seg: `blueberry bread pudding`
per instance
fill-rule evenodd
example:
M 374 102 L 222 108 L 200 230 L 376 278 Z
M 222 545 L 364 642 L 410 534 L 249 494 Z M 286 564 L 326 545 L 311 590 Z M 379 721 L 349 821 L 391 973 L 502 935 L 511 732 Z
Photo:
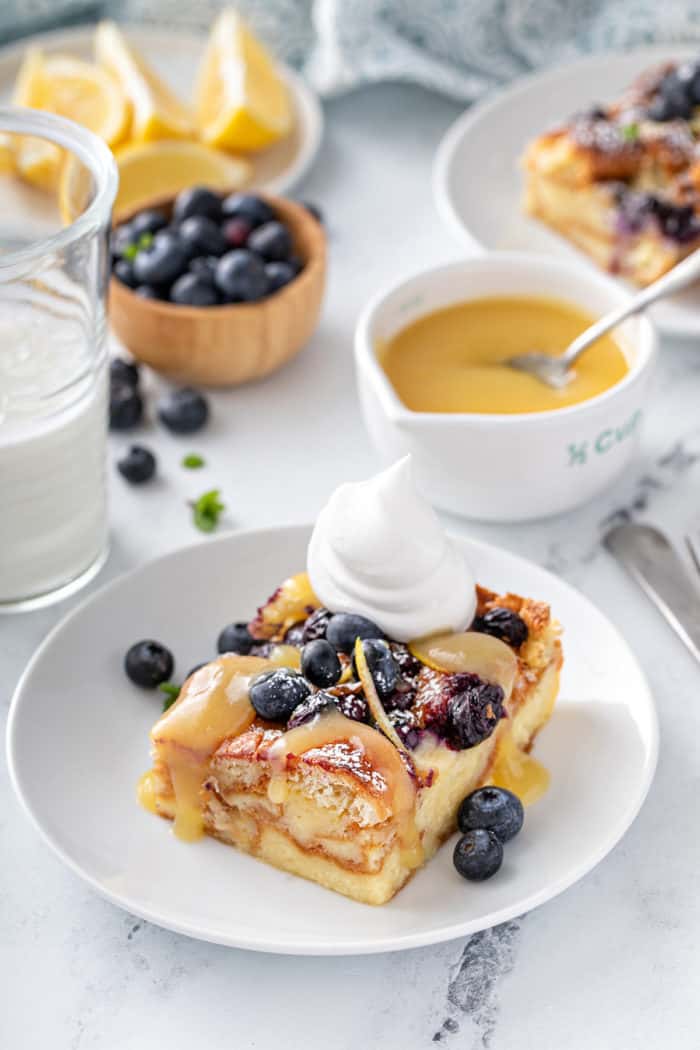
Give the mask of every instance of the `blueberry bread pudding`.
M 176 833 L 189 840 L 206 833 L 278 867 L 368 904 L 387 903 L 455 830 L 460 802 L 477 787 L 491 783 L 510 789 L 528 804 L 547 788 L 547 771 L 528 754 L 535 738 L 553 712 L 562 658 L 558 627 L 546 603 L 476 587 L 430 509 L 415 507 L 414 526 L 429 542 L 424 550 L 407 540 L 405 556 L 415 567 L 410 586 L 398 552 L 396 574 L 389 570 L 383 582 L 370 554 L 393 549 L 392 514 L 382 521 L 381 487 L 397 488 L 396 468 L 361 486 L 341 486 L 320 516 L 309 547 L 308 570 L 285 580 L 249 623 L 233 624 L 220 635 L 218 658 L 194 671 L 151 732 L 153 767 L 140 782 L 140 800 L 155 813 L 174 820 Z M 374 485 L 374 492 L 363 491 L 359 506 L 377 505 L 371 534 L 345 533 L 348 506 L 357 505 L 358 489 Z M 345 586 L 353 591 L 360 610 L 351 611 L 339 595 Z M 431 605 L 438 631 L 417 630 Z M 394 527 L 405 529 L 404 517 Z
M 688 64 L 668 63 L 645 72 L 618 101 L 574 116 L 569 122 L 538 137 L 526 150 L 524 161 L 526 177 L 525 210 L 555 229 L 592 257 L 604 269 L 642 285 L 651 283 L 700 245 L 700 62 Z

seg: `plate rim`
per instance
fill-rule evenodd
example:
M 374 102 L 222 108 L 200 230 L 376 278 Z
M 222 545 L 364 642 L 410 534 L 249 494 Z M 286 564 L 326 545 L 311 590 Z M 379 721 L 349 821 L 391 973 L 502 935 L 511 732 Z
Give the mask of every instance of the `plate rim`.
M 506 555 L 529 568 L 534 567 L 580 603 L 593 609 L 606 625 L 637 669 L 649 725 L 649 741 L 645 751 L 643 774 L 635 796 L 623 814 L 619 815 L 605 839 L 581 867 L 527 897 L 488 915 L 488 921 L 469 919 L 431 930 L 384 937 L 375 942 L 311 941 L 279 941 L 268 938 L 238 937 L 191 922 L 183 922 L 133 901 L 129 896 L 111 890 L 79 863 L 42 824 L 24 793 L 16 753 L 16 727 L 23 698 L 35 668 L 67 625 L 82 614 L 84 610 L 138 576 L 150 566 L 176 560 L 184 554 L 207 545 L 224 546 L 238 539 L 261 535 L 274 536 L 290 532 L 309 533 L 312 523 L 274 525 L 239 530 L 205 541 L 196 541 L 150 559 L 109 581 L 85 597 L 52 628 L 33 653 L 14 689 L 8 716 L 5 741 L 8 775 L 17 800 L 42 840 L 66 867 L 101 897 L 121 909 L 155 925 L 195 939 L 240 949 L 274 954 L 308 956 L 357 956 L 404 950 L 446 942 L 490 928 L 523 915 L 558 896 L 590 873 L 617 845 L 634 822 L 646 798 L 654 778 L 659 755 L 659 722 L 656 704 L 645 673 L 633 651 L 619 630 L 595 604 L 575 587 L 532 560 L 487 542 L 452 533 L 447 535 L 477 552 L 485 550 Z
M 324 132 L 324 113 L 319 96 L 303 76 L 282 60 L 276 61 L 294 96 L 295 106 L 303 113 L 305 134 L 300 137 L 299 146 L 290 165 L 273 178 L 257 186 L 252 182 L 251 187 L 282 195 L 288 193 L 310 170 L 319 152 Z M 83 43 L 89 40 L 100 20 L 89 19 L 67 27 L 37 32 L 0 46 L 0 80 L 4 74 L 4 67 L 14 62 L 20 63 L 29 47 L 69 47 L 77 40 Z M 207 33 L 203 30 L 176 28 L 164 28 L 154 24 L 118 21 L 118 26 L 129 37 L 162 41 L 173 40 L 182 45 L 190 44 L 203 47 L 207 39 Z
M 686 43 L 664 44 L 584 55 L 572 61 L 563 61 L 551 67 L 529 71 L 469 106 L 450 124 L 440 140 L 433 159 L 431 174 L 432 197 L 441 222 L 452 237 L 473 254 L 501 251 L 479 240 L 460 217 L 449 190 L 449 174 L 457 148 L 475 125 L 489 119 L 491 113 L 529 89 L 550 85 L 599 65 L 623 59 L 651 63 L 677 58 L 686 59 L 697 55 L 698 48 Z M 683 338 L 692 338 L 700 334 L 700 317 L 695 327 L 669 319 L 666 310 L 660 318 L 654 314 L 654 321 L 666 334 Z M 596 272 L 604 272 L 581 253 L 571 257 L 583 267 L 593 266 Z M 550 252 L 537 252 L 551 258 L 558 258 Z

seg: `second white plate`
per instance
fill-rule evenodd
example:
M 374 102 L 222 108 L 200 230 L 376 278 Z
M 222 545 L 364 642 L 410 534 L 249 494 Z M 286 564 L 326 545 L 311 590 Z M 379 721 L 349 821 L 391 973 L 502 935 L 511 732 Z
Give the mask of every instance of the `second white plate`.
M 547 227 L 522 213 L 523 177 L 519 162 L 528 141 L 575 113 L 617 98 L 635 77 L 654 64 L 668 60 L 697 58 L 697 51 L 681 46 L 638 50 L 624 54 L 604 54 L 587 57 L 563 67 L 521 78 L 507 89 L 468 110 L 452 125 L 439 147 L 434 166 L 433 188 L 438 210 L 451 231 L 473 251 L 484 249 L 515 249 L 579 259 L 584 266 L 594 267 L 587 257 Z M 700 336 L 700 286 L 653 307 L 652 316 L 664 331 L 680 337 Z
M 528 810 L 524 831 L 508 846 L 504 866 L 495 878 L 484 884 L 467 884 L 453 871 L 450 842 L 388 905 L 378 908 L 356 903 L 211 840 L 188 845 L 174 838 L 169 824 L 142 810 L 136 801 L 135 782 L 149 764 L 148 733 L 161 708 L 161 693 L 145 693 L 130 684 L 122 670 L 123 654 L 132 642 L 148 636 L 163 641 L 177 656 L 176 678 L 182 678 L 191 666 L 214 655 L 216 635 L 225 623 L 247 618 L 284 577 L 304 567 L 309 528 L 289 527 L 238 533 L 174 553 L 146 565 L 95 593 L 49 635 L 27 668 L 14 696 L 8 728 L 9 769 L 16 791 L 34 823 L 58 856 L 100 894 L 132 913 L 163 926 L 202 939 L 247 949 L 298 954 L 357 954 L 411 948 L 468 934 L 515 917 L 552 898 L 584 875 L 609 852 L 635 818 L 650 785 L 657 758 L 657 719 L 646 681 L 630 649 L 607 619 L 581 595 L 538 566 L 493 547 L 461 539 L 468 559 L 485 585 L 547 600 L 565 627 L 565 659 L 560 699 L 551 722 L 536 743 L 536 753 L 552 773 L 548 795 Z

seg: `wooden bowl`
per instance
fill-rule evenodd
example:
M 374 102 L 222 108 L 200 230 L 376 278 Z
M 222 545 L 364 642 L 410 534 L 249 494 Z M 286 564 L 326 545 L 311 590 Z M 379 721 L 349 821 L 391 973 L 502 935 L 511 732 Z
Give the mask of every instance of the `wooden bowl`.
M 326 245 L 323 227 L 303 206 L 290 200 L 262 194 L 291 232 L 295 253 L 304 261 L 304 268 L 292 282 L 260 302 L 204 307 L 190 307 L 141 298 L 114 277 L 110 280 L 108 309 L 111 326 L 118 338 L 137 360 L 180 382 L 212 386 L 236 385 L 268 375 L 296 355 L 309 340 L 316 326 L 324 291 L 326 268 Z M 169 213 L 174 197 L 160 197 L 115 217 L 115 226 L 127 221 L 146 207 L 157 207 Z

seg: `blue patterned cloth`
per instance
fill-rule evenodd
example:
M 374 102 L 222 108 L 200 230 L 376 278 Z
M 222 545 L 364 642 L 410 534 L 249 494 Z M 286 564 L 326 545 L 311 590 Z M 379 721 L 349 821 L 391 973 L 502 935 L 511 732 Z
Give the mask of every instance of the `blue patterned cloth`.
M 277 55 L 304 71 L 322 95 L 335 95 L 367 82 L 383 80 L 411 80 L 465 101 L 472 101 L 495 86 L 535 68 L 562 62 L 585 52 L 626 49 L 651 43 L 698 42 L 700 52 L 700 6 L 692 0 L 443 0 L 234 0 L 234 4 Z M 206 29 L 222 6 L 221 0 L 102 0 L 103 13 L 122 19 L 189 28 Z M 0 0 L 0 27 L 3 23 L 3 11 L 73 7 L 82 1 L 42 0 Z

